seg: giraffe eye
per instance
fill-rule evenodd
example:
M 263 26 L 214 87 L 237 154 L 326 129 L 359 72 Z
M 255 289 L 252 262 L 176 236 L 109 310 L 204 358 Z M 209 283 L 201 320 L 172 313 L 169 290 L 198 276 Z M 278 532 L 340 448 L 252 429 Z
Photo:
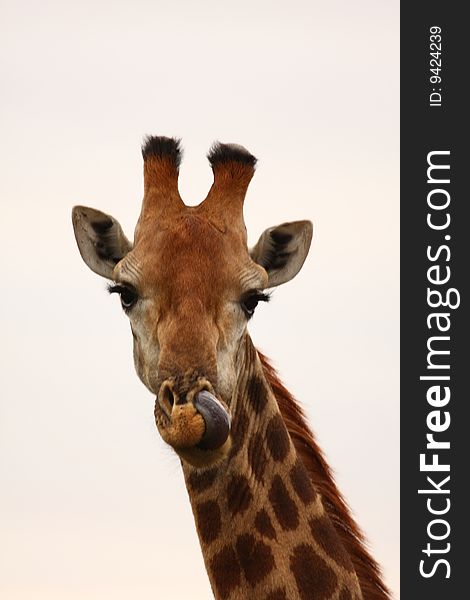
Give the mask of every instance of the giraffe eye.
M 270 295 L 261 292 L 255 291 L 254 292 L 250 292 L 243 297 L 240 302 L 242 308 L 247 318 L 249 319 L 253 316 L 255 309 L 260 301 L 264 301 L 265 302 L 269 301 Z
M 121 304 L 124 310 L 127 311 L 133 307 L 136 302 L 138 298 L 138 294 L 136 290 L 132 286 L 126 285 L 116 285 L 112 285 L 108 287 L 109 294 L 118 293 L 120 296 Z

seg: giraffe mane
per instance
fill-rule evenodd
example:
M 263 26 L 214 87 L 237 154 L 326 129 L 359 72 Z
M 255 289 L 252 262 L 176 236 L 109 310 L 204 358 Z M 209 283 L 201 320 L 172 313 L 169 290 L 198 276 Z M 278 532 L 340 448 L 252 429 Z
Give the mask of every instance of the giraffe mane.
M 298 454 L 304 463 L 317 490 L 322 496 L 325 508 L 346 550 L 349 554 L 355 568 L 363 595 L 364 600 L 390 600 L 390 594 L 382 579 L 380 567 L 367 550 L 365 537 L 352 516 L 349 507 L 336 485 L 332 471 L 307 424 L 304 412 L 297 402 L 281 382 L 275 370 L 264 355 L 258 351 L 265 375 L 275 396 L 284 421 Z

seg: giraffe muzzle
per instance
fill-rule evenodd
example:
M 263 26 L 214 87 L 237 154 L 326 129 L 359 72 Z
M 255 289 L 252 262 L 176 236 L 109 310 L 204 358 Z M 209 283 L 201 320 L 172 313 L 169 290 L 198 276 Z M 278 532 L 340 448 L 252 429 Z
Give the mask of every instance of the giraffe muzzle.
M 188 450 L 194 447 L 200 451 L 214 451 L 219 449 L 226 443 L 230 433 L 231 419 L 227 410 L 214 394 L 206 389 L 192 390 L 184 400 L 179 399 L 171 382 L 164 382 L 161 387 L 158 396 L 155 409 L 155 414 L 157 426 L 163 439 L 176 450 Z

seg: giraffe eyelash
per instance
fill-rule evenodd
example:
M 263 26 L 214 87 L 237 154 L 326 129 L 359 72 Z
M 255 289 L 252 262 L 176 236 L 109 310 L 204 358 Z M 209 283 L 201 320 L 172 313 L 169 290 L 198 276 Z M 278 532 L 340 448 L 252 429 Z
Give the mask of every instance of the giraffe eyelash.
M 256 293 L 252 295 L 259 301 L 265 302 L 269 302 L 271 298 L 271 293 L 261 292 L 256 292 Z
M 107 286 L 107 290 L 109 294 L 117 293 L 121 293 L 129 290 L 134 292 L 137 293 L 137 292 L 133 286 L 129 284 L 130 285 L 116 284 L 108 284 Z

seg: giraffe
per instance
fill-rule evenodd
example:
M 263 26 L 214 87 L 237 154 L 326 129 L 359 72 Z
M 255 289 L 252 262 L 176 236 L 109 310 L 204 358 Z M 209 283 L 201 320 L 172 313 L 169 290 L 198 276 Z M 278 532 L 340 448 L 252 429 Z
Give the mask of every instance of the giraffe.
M 313 226 L 309 221 L 297 221 L 268 228 L 249 251 L 242 206 L 258 160 L 241 145 L 215 143 L 207 155 L 215 178 L 205 200 L 195 207 L 185 206 L 178 190 L 178 175 L 181 158 L 180 139 L 147 136 L 141 149 L 144 161 L 144 197 L 132 244 L 116 220 L 102 211 L 76 205 L 71 216 L 80 255 L 91 270 L 112 282 L 108 291 L 118 294 L 132 330 L 135 368 L 141 380 L 155 396 L 155 421 L 161 437 L 179 456 L 207 572 L 216 600 L 386 600 L 390 596 L 381 578 L 380 569 L 365 547 L 364 537 L 354 521 L 298 404 L 284 387 L 267 359 L 254 347 L 246 326 L 259 303 L 270 300 L 266 291 L 290 280 L 300 271 L 311 245 Z

